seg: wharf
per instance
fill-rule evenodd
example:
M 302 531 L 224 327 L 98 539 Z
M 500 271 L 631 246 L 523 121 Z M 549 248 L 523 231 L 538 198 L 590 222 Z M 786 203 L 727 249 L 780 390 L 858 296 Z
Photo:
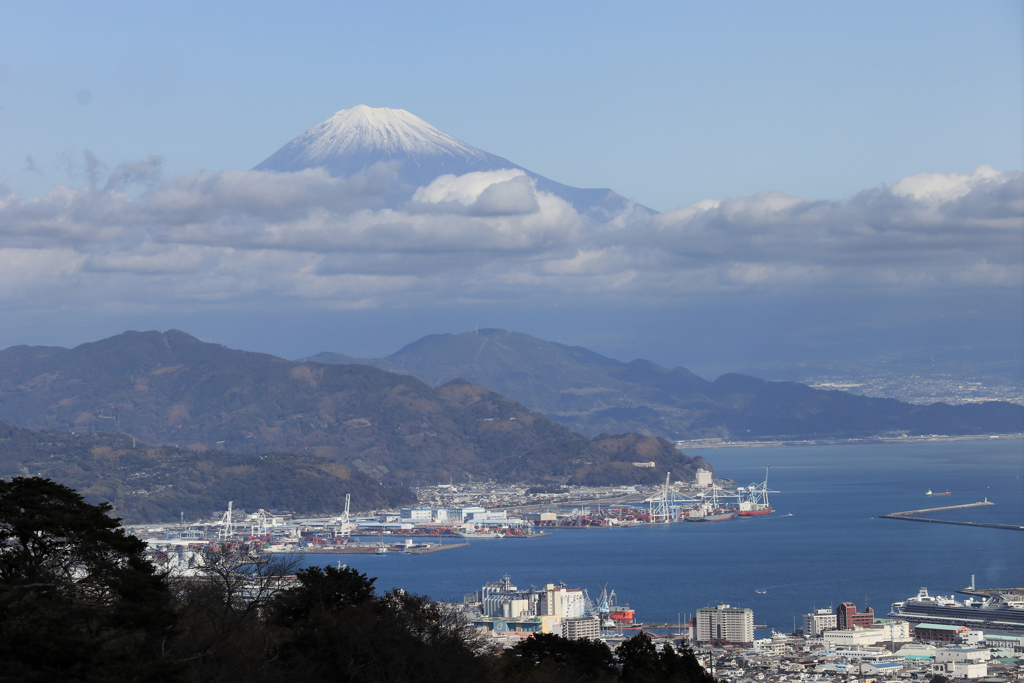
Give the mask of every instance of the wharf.
M 1019 525 L 979 522 L 959 521 L 907 516 L 889 515 L 881 515 L 880 518 L 899 519 L 909 521 L 944 524 L 960 525 L 978 527 L 994 528 L 1012 530 L 1024 531 L 1024 526 Z
M 423 554 L 452 549 L 457 548 L 468 547 L 470 543 L 456 543 L 458 544 L 453 544 L 432 546 L 428 548 L 411 548 L 407 550 L 403 549 L 399 550 L 402 552 L 406 552 L 409 554 Z
M 361 545 L 353 547 L 322 548 L 295 550 L 278 550 L 270 551 L 276 554 L 327 554 L 331 555 L 344 554 L 379 554 L 379 545 Z M 402 546 L 387 546 L 385 554 L 424 554 L 457 548 L 467 547 L 470 543 L 454 543 L 428 547 L 418 547 L 406 548 Z
M 935 512 L 989 506 L 995 505 L 986 499 L 984 501 L 965 504 L 891 513 L 880 516 L 880 518 L 893 519 L 930 523 L 947 524 L 1024 531 L 1024 526 L 1007 524 L 934 519 L 917 516 L 923 514 Z
M 984 501 L 971 503 L 931 508 L 891 513 L 882 516 L 888 518 L 893 518 L 941 511 L 979 507 L 996 505 L 986 499 Z
M 537 533 L 533 533 L 526 535 L 509 535 L 505 536 L 500 540 L 526 539 L 530 539 L 545 536 L 550 536 L 552 532 L 541 532 Z

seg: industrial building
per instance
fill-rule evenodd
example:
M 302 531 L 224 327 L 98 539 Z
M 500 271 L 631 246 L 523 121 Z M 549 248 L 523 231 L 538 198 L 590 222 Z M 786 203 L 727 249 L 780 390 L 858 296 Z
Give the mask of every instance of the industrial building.
M 708 607 L 697 610 L 696 617 L 697 645 L 733 645 L 749 647 L 754 643 L 754 620 L 753 611 L 749 608 L 737 608 L 723 603 L 714 608 Z
M 571 589 L 562 584 L 547 583 L 543 589 L 532 588 L 520 589 L 511 583 L 510 577 L 506 574 L 498 581 L 485 583 L 478 593 L 466 596 L 466 604 L 476 603 L 481 617 L 473 622 L 490 630 L 526 631 L 550 633 L 570 632 L 577 635 L 565 637 L 600 637 L 600 619 L 594 615 L 593 607 L 583 589 Z M 597 633 L 593 634 L 593 628 L 597 628 Z

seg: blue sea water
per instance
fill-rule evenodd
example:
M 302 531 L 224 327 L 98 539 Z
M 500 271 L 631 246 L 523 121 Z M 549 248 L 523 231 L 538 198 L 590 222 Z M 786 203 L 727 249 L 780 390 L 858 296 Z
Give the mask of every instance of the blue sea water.
M 703 524 L 675 524 L 622 529 L 556 530 L 549 536 L 526 540 L 479 540 L 464 548 L 418 556 L 311 555 L 303 558 L 306 564 L 334 564 L 339 560 L 377 579 L 378 589 L 399 587 L 439 599 L 456 600 L 507 573 L 519 587 L 555 582 L 585 588 L 594 599 L 604 583 L 636 611 L 643 622 L 675 622 L 702 607 L 722 602 L 753 609 L 756 623 L 787 632 L 809 610 L 848 601 L 886 615 L 892 602 L 910 597 L 923 585 L 933 593 L 947 594 L 968 585 L 974 573 L 978 587 L 1024 586 L 1024 532 L 1019 531 L 878 519 L 884 513 L 973 502 L 987 498 L 997 505 L 942 514 L 946 518 L 1024 525 L 1024 440 L 987 440 L 975 441 L 716 449 L 700 451 L 720 475 L 744 484 L 762 480 L 769 463 L 774 515 Z M 949 497 L 925 497 L 925 490 L 952 492 Z

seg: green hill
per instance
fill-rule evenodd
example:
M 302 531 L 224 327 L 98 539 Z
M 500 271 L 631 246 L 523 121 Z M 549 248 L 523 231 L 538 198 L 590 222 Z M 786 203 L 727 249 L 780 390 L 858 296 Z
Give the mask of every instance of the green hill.
M 593 441 L 488 389 L 458 379 L 435 388 L 415 378 L 361 365 L 330 365 L 291 362 L 268 355 L 228 349 L 173 330 L 166 332 L 129 332 L 72 349 L 21 346 L 0 351 L 0 418 L 26 428 L 124 432 L 152 444 L 171 445 L 197 452 L 219 450 L 248 454 L 295 452 L 339 462 L 385 483 L 409 485 L 491 478 L 501 481 L 567 481 L 613 462 L 656 461 L 655 471 L 625 466 L 620 483 L 640 483 L 672 473 L 675 479 L 692 479 L 697 467 L 711 468 L 702 460 L 689 458 L 664 439 L 629 435 Z
M 0 421 L 0 478 L 34 475 L 50 478 L 79 491 L 92 504 L 107 500 L 128 524 L 179 520 L 182 511 L 189 520 L 206 517 L 233 501 L 237 508 L 253 512 L 260 508 L 288 510 L 302 514 L 337 513 L 344 509 L 346 494 L 351 494 L 353 511 L 403 506 L 415 502 L 415 496 L 407 487 L 385 487 L 362 472 L 318 457 L 283 453 L 256 455 L 212 451 L 201 453 L 178 448 L 147 446 L 124 434 L 24 430 Z

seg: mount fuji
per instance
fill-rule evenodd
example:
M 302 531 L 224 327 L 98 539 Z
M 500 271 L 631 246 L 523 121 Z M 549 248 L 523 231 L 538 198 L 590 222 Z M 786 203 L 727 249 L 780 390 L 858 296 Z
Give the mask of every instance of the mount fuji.
M 467 144 L 439 130 L 407 111 L 399 109 L 376 108 L 361 105 L 343 110 L 297 137 L 255 167 L 259 171 L 293 172 L 321 166 L 335 177 L 350 177 L 383 162 L 396 167 L 400 188 L 387 199 L 389 204 L 396 205 L 408 200 L 416 188 L 426 186 L 441 175 L 452 174 L 457 176 L 473 172 L 518 169 L 535 181 L 538 190 L 551 193 L 571 203 L 578 212 L 606 220 L 625 211 L 637 211 L 649 214 L 657 213 L 606 188 L 584 189 L 567 186 L 539 175 L 508 160 Z

